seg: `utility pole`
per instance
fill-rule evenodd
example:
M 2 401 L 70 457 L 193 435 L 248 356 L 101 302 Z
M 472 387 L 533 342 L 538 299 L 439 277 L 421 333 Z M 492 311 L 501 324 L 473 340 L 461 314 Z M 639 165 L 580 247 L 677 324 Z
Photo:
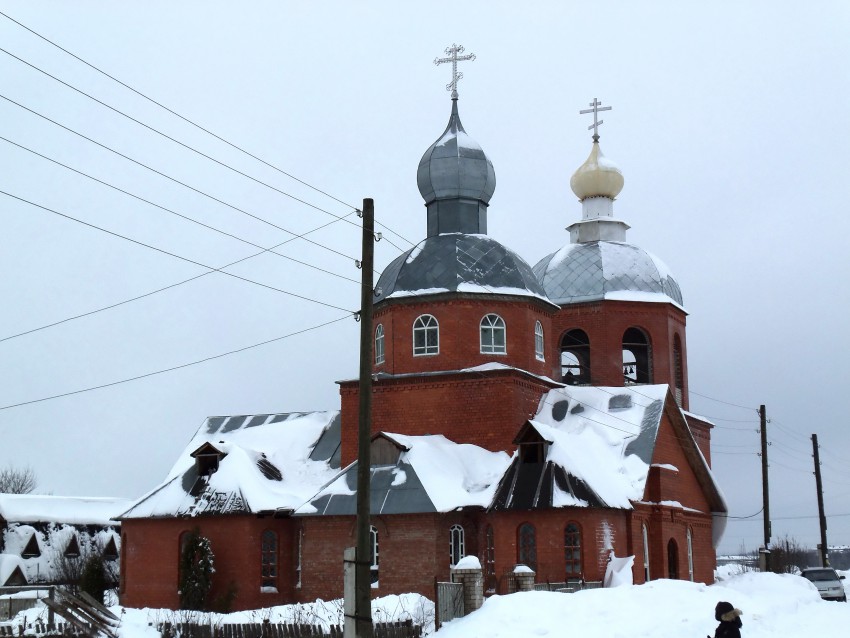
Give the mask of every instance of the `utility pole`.
M 823 567 L 829 567 L 829 562 L 827 540 L 826 533 L 827 525 L 824 511 L 822 485 L 820 469 L 819 452 L 819 448 L 816 434 L 812 434 L 812 439 L 816 484 L 820 529 L 820 549 L 821 563 Z
M 763 512 L 764 534 L 764 571 L 770 571 L 770 548 L 771 526 L 769 510 L 768 464 L 767 451 L 768 446 L 766 428 L 767 422 L 765 405 L 761 404 L 759 410 L 761 442 L 762 475 L 763 491 Z
M 370 550 L 370 464 L 371 415 L 372 389 L 373 299 L 374 245 L 375 240 L 374 225 L 374 201 L 367 197 L 363 202 L 362 220 L 363 224 L 362 237 L 361 292 L 360 321 L 361 325 L 360 344 L 359 407 L 356 545 L 355 586 L 355 625 L 357 638 L 373 638 L 373 627 L 371 613 Z

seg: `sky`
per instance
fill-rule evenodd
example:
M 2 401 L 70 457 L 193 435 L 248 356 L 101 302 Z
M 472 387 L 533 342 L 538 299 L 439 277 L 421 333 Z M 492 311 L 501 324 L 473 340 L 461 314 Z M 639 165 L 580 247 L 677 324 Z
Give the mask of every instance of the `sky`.
M 32 466 L 44 493 L 135 498 L 158 484 L 206 416 L 334 409 L 339 406 L 337 381 L 357 374 L 360 233 L 353 210 L 372 197 L 382 240 L 376 244 L 376 270 L 425 236 L 425 210 L 414 179 L 419 158 L 444 130 L 450 112 L 449 69 L 432 62 L 455 42 L 477 57 L 461 66 L 460 111 L 465 128 L 493 160 L 498 182 L 489 208 L 488 233 L 534 264 L 569 241 L 565 228 L 582 214 L 568 180 L 590 151 L 589 117 L 578 114 L 595 98 L 614 108 L 602 116 L 601 147 L 626 178 L 614 212 L 631 225 L 627 239 L 664 259 L 680 284 L 689 316 L 687 338 L 691 410 L 713 419 L 713 467 L 731 509 L 721 553 L 756 548 L 762 540 L 762 493 L 757 408 L 765 403 L 768 417 L 770 504 L 774 540 L 789 537 L 810 547 L 819 541 L 811 434 L 819 435 L 829 544 L 850 545 L 850 432 L 845 397 L 850 353 L 845 331 L 850 300 L 845 183 L 850 154 L 848 77 L 850 9 L 844 2 L 712 2 L 535 2 L 323 3 L 253 2 L 234 7 L 225 2 L 4 2 L 0 5 L 0 167 L 0 299 L 0 465 Z M 155 133 L 33 68 L 42 70 L 162 133 Z M 110 79 L 33 32 L 125 83 Z M 309 231 L 312 243 L 299 239 L 245 259 Z M 127 87 L 171 109 L 177 117 Z

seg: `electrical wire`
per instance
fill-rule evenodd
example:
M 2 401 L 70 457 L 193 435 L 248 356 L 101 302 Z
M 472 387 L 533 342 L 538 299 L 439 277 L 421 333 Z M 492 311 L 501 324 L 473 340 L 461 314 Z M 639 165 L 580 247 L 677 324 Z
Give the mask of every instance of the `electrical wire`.
M 190 190 L 259 221 L 291 235 L 295 237 L 296 233 L 229 203 L 153 168 L 101 143 L 34 110 L 19 103 L 0 93 L 0 98 L 75 135 L 135 164 Z M 356 261 L 354 257 L 308 239 L 304 240 L 330 252 L 334 253 L 349 260 Z
M 342 307 L 268 285 L 222 270 L 145 243 L 74 217 L 7 192 L 0 189 L 1 194 L 67 219 L 152 250 L 175 258 L 237 279 L 249 283 L 323 306 L 356 314 L 355 311 L 348 310 Z
M 14 146 L 53 163 L 75 173 L 130 197 L 190 222 L 254 247 L 262 250 L 259 254 L 269 253 L 316 270 L 354 283 L 360 285 L 359 281 L 283 254 L 250 241 L 195 219 L 147 199 L 79 170 L 0 135 L 0 139 Z M 341 220 L 333 220 L 332 224 Z M 349 215 L 354 214 L 353 210 Z
M 273 186 L 225 163 L 161 131 L 131 116 L 51 74 L 35 65 L 13 54 L 0 46 L 0 51 L 72 90 L 84 96 L 110 110 L 180 146 L 233 172 L 252 181 L 313 209 L 358 227 L 358 224 L 344 218 Z
M 283 175 L 335 201 L 356 211 L 358 207 L 352 205 L 280 168 L 279 167 L 204 127 L 147 95 L 53 41 L 0 10 L 0 15 L 56 48 L 97 72 L 122 86 L 135 94 L 221 142 Z M 378 225 L 413 246 L 412 242 L 386 225 L 376 220 Z M 43 73 L 47 73 L 42 70 L 16 56 L 12 56 Z M 387 241 L 401 252 L 404 252 L 392 242 Z M 53 78 L 71 88 L 77 89 L 68 85 L 57 78 Z
M 346 315 L 341 317 L 278 337 L 261 342 L 194 361 L 108 383 L 27 401 L 1 406 L 0 411 L 43 402 L 84 393 L 115 386 L 190 367 L 259 347 L 334 324 L 351 317 Z

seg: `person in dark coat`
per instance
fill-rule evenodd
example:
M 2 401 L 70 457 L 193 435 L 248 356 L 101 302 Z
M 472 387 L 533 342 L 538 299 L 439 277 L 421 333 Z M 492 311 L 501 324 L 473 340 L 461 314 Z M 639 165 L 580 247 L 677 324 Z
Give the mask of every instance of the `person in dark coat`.
M 741 610 L 733 607 L 729 602 L 721 601 L 716 605 L 715 612 L 715 619 L 720 623 L 715 632 L 714 638 L 741 638 L 740 628 L 742 627 L 742 622 L 740 618 L 742 614 Z

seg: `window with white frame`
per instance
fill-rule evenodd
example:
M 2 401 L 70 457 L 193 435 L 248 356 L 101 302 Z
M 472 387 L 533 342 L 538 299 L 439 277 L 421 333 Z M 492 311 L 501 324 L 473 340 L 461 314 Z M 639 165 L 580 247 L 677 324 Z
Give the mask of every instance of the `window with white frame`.
M 266 530 L 262 533 L 261 540 L 261 591 L 268 592 L 277 591 L 278 571 L 278 538 L 276 533 L 271 530 Z
M 535 325 L 534 341 L 535 345 L 535 355 L 538 360 L 542 361 L 545 359 L 544 354 L 544 334 L 543 327 L 540 321 L 537 321 Z
M 378 324 L 375 334 L 375 360 L 376 366 L 385 363 L 385 353 L 384 346 L 385 340 L 384 329 L 382 324 Z
M 456 524 L 451 526 L 450 531 L 450 566 L 454 567 L 465 554 L 465 545 L 464 530 L 461 525 Z
M 648 530 L 645 522 L 642 526 L 643 554 L 644 562 L 644 570 L 645 582 L 650 582 L 650 562 L 648 538 Z
M 370 582 L 372 588 L 377 588 L 379 580 L 379 555 L 378 532 L 377 528 L 371 525 L 370 530 Z
M 480 349 L 481 353 L 494 354 L 506 354 L 506 329 L 504 320 L 499 316 L 495 314 L 488 314 L 482 318 L 480 326 Z
M 421 315 L 415 321 L 413 327 L 413 356 L 431 355 L 435 355 L 439 353 L 439 326 L 436 318 L 431 315 Z

